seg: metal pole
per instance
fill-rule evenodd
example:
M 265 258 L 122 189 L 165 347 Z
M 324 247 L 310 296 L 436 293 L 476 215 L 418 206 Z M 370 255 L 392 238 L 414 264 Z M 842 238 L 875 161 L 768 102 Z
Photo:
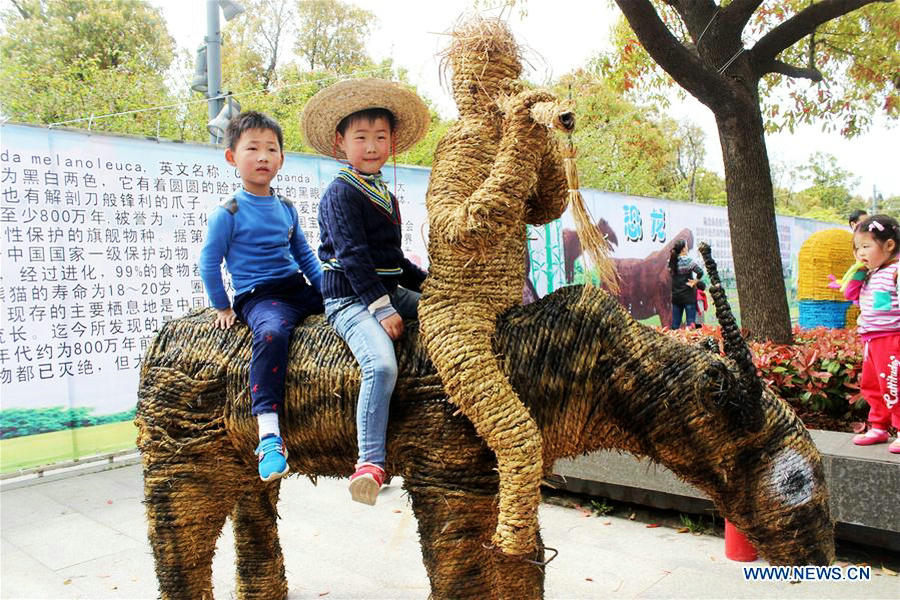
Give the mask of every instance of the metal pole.
M 221 97 L 221 35 L 219 17 L 219 5 L 217 0 L 207 0 L 207 67 L 208 89 L 207 94 L 209 99 L 208 106 L 209 121 L 213 120 L 219 113 L 224 103 Z M 210 133 L 210 140 L 213 144 L 218 143 L 218 138 Z

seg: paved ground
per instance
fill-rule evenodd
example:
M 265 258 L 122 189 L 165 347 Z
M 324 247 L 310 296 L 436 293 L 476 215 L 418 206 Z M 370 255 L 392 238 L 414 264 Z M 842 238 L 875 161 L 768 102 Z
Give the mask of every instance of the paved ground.
M 12 489 L 7 485 L 0 494 L 2 546 L 0 550 L 0 598 L 155 598 L 157 594 L 152 557 L 146 537 L 140 466 L 134 465 Z M 589 516 L 576 509 L 544 504 L 539 511 L 546 545 L 560 549 L 560 555 L 547 569 L 546 598 L 900 598 L 900 581 L 874 565 L 871 581 L 854 583 L 803 582 L 798 584 L 743 581 L 742 565 L 724 558 L 724 541 L 718 537 L 677 533 L 672 527 L 648 528 L 645 523 L 624 518 Z M 291 599 L 426 599 L 429 589 L 418 545 L 415 519 L 397 480 L 382 493 L 376 508 L 350 503 L 345 481 L 321 479 L 316 488 L 307 479 L 292 478 L 283 483 L 279 529 L 284 552 Z M 231 528 L 227 525 L 219 541 L 214 567 L 215 593 L 219 600 L 234 597 L 233 566 L 234 555 Z

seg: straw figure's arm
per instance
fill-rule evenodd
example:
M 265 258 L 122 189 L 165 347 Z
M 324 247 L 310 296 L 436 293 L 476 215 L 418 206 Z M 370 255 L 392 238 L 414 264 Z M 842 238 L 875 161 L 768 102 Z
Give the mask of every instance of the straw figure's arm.
M 568 187 L 563 159 L 560 153 L 559 144 L 556 136 L 548 136 L 546 147 L 542 156 L 537 179 L 537 186 L 526 202 L 526 207 L 525 219 L 528 224 L 537 226 L 548 223 L 560 217 L 568 206 Z
M 486 159 L 484 149 L 473 144 L 480 136 L 461 127 L 455 134 L 448 134 L 438 147 L 429 190 L 434 210 L 429 206 L 432 216 L 431 231 L 466 249 L 484 250 L 494 244 L 498 236 L 516 235 L 523 219 L 525 200 L 536 185 L 541 157 L 547 145 L 548 129 L 534 122 L 529 111 L 535 103 L 555 99 L 548 92 L 530 90 L 513 96 L 506 106 L 503 130 L 496 156 L 487 175 L 479 186 L 468 196 L 460 195 L 460 190 L 471 189 L 471 174 L 480 170 L 479 158 Z M 471 169 L 466 163 L 475 163 Z

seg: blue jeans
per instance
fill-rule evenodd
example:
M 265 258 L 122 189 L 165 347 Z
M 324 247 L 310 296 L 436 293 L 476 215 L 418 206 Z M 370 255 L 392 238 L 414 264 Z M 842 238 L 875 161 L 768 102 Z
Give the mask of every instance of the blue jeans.
M 686 304 L 681 304 L 673 303 L 672 324 L 671 329 L 677 329 L 681 327 L 682 323 L 682 313 L 685 313 L 685 326 L 689 327 L 694 324 L 696 317 L 696 303 Z
M 359 298 L 353 296 L 325 299 L 325 313 L 328 321 L 349 347 L 361 367 L 361 382 L 357 408 L 357 422 L 359 462 L 368 462 L 384 467 L 386 458 L 385 443 L 390 399 L 396 382 L 398 371 L 393 341 Z M 419 293 L 399 287 L 391 295 L 391 303 L 403 319 L 416 319 Z

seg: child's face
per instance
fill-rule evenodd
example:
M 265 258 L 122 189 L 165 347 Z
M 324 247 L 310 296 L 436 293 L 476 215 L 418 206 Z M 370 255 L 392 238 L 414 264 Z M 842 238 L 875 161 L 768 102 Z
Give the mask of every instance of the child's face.
M 389 123 L 384 117 L 379 117 L 371 121 L 364 119 L 357 119 L 348 125 L 343 135 L 337 133 L 338 145 L 347 157 L 349 163 L 359 172 L 369 174 L 378 172 L 390 156 L 392 145 L 392 134 Z
M 225 155 L 227 162 L 239 170 L 245 190 L 255 195 L 266 196 L 270 195 L 270 184 L 283 164 L 284 156 L 274 131 L 267 129 L 249 129 L 242 134 L 235 145 L 235 150 L 227 149 Z
M 871 271 L 880 267 L 893 257 L 896 247 L 894 240 L 887 240 L 883 242 L 878 241 L 871 233 L 857 231 L 854 236 L 854 247 L 857 260 L 863 263 L 867 269 Z

